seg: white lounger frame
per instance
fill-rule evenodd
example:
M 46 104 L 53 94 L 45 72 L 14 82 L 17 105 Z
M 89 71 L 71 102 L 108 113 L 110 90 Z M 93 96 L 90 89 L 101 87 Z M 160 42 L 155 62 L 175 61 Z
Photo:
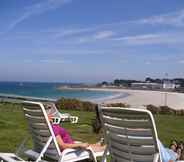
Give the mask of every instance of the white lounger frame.
M 145 162 L 161 162 L 160 151 L 158 145 L 158 137 L 154 119 L 151 113 L 147 110 L 128 108 L 124 108 L 106 107 L 102 106 L 99 108 L 99 112 L 102 123 L 104 130 L 105 140 L 113 162 L 132 162 L 136 161 Z
M 24 108 L 25 118 L 27 119 L 29 127 L 29 131 L 32 136 L 32 140 L 34 146 L 32 150 L 27 150 L 25 153 L 28 157 L 32 159 L 36 162 L 42 161 L 42 158 L 46 156 L 47 157 L 57 160 L 59 162 L 73 162 L 85 159 L 89 159 L 90 158 L 94 160 L 96 162 L 96 157 L 98 156 L 102 156 L 103 152 L 97 154 L 93 152 L 91 148 L 88 148 L 88 150 L 74 149 L 65 149 L 62 153 L 60 150 L 56 140 L 55 136 L 48 118 L 47 113 L 43 104 L 44 103 L 37 102 L 25 101 L 24 104 Z

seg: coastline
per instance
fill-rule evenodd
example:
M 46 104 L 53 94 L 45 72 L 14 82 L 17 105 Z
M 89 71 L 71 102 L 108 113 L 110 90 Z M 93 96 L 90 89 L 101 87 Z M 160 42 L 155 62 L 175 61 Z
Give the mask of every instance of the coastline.
M 109 101 L 114 101 L 115 100 L 124 98 L 128 96 L 129 94 L 128 93 L 116 92 L 116 93 L 113 91 L 115 94 L 105 97 L 97 99 L 88 99 L 92 102 L 94 102 L 98 104 L 105 103 Z M 96 91 L 95 89 L 94 91 Z M 111 90 L 110 92 L 112 92 Z
M 151 104 L 157 106 L 167 106 L 174 109 L 178 110 L 179 109 L 184 109 L 184 93 L 170 92 L 164 92 L 158 91 L 138 90 L 122 89 L 104 88 L 83 88 L 83 90 L 99 91 L 103 91 L 118 92 L 118 94 L 107 97 L 94 101 L 94 102 L 99 103 L 124 103 L 132 106 L 133 107 L 144 107 L 142 106 L 147 105 Z M 123 95 L 126 94 L 128 95 Z
M 53 86 L 52 84 L 48 86 L 42 85 L 36 85 L 28 84 L 28 86 L 20 86 L 16 84 L 15 83 L 15 87 L 17 94 L 12 91 L 12 94 L 6 93 L 1 93 L 0 96 L 1 100 L 5 100 L 6 97 L 8 100 L 12 100 L 12 98 L 14 98 L 18 100 L 23 100 L 27 99 L 28 100 L 32 98 L 36 99 L 37 100 L 55 100 L 55 101 L 62 96 L 66 97 L 67 98 L 77 98 L 80 100 L 86 101 L 90 101 L 98 104 L 107 103 L 123 103 L 129 105 L 133 107 L 144 107 L 142 106 L 151 104 L 157 106 L 169 106 L 169 107 L 177 110 L 178 109 L 184 109 L 184 93 L 169 92 L 145 90 L 136 90 L 117 88 L 107 88 L 85 87 L 67 87 L 69 86 L 61 87 L 56 87 L 55 84 Z M 90 93 L 90 91 L 105 92 L 109 92 L 107 93 L 102 93 L 98 95 L 95 95 L 98 93 L 94 92 Z M 11 91 L 9 87 L 9 85 L 7 85 L 8 89 L 7 87 L 7 92 Z M 28 93 L 19 93 L 21 92 L 30 92 Z M 41 86 L 40 90 L 37 88 Z M 68 90 L 72 92 L 66 92 Z M 31 95 L 35 93 L 37 95 Z M 6 86 L 3 85 L 2 87 L 6 87 Z M 66 90 L 65 92 L 61 90 Z M 84 91 L 84 93 L 80 93 L 83 91 Z M 75 91 L 79 91 L 79 92 L 75 92 Z M 43 93 L 44 91 L 44 95 L 42 95 Z M 113 93 L 108 93 L 111 92 Z
M 115 89 L 103 88 L 99 88 L 83 87 L 57 87 L 58 90 L 66 90 L 71 91 L 69 90 L 74 91 L 72 90 L 77 91 L 89 91 L 104 92 L 110 92 L 114 93 L 105 97 L 95 98 L 97 97 L 93 98 L 89 98 L 81 99 L 81 100 L 93 102 L 99 104 L 107 102 L 113 100 L 113 101 L 117 99 L 121 99 L 126 97 L 130 94 L 125 92 L 119 91 L 119 89 Z

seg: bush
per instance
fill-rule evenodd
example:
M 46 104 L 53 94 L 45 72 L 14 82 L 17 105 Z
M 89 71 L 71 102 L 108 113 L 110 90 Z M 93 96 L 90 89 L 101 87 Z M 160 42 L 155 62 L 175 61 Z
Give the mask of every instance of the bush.
M 178 110 L 176 110 L 176 115 L 180 116 L 184 116 L 184 110 L 182 109 Z
M 176 110 L 173 109 L 167 106 L 160 106 L 160 114 L 172 114 L 172 115 L 176 114 Z
M 59 99 L 56 103 L 56 107 L 57 105 L 58 109 L 72 110 L 87 111 L 95 111 L 95 108 L 96 104 L 86 101 L 81 101 L 77 99 L 70 99 L 63 98 Z
M 82 104 L 82 108 L 83 106 L 82 110 L 87 111 L 94 111 L 96 106 L 97 106 L 97 104 L 93 104 L 93 103 L 87 101 L 83 101 Z
M 105 106 L 110 107 L 130 107 L 130 105 L 123 103 L 108 103 L 110 104 L 105 104 Z
M 162 106 L 158 107 L 153 105 L 148 105 L 146 106 L 147 110 L 151 111 L 153 114 L 166 114 L 171 115 L 184 116 L 184 110 L 182 109 L 176 110 L 171 108 L 167 106 Z
M 160 112 L 160 107 L 157 107 L 153 105 L 148 105 L 146 106 L 147 110 L 151 111 L 152 114 L 159 114 Z

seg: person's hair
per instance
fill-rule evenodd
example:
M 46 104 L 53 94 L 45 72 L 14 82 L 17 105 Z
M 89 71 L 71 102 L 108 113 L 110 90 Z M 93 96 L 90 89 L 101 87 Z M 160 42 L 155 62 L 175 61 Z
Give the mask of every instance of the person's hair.
M 177 150 L 177 145 L 176 145 L 172 143 L 169 145 L 170 150 L 172 146 L 176 146 L 175 147 Z
M 177 140 L 173 139 L 172 141 L 171 139 L 170 146 L 173 145 L 171 144 L 176 145 L 176 148 L 178 144 Z

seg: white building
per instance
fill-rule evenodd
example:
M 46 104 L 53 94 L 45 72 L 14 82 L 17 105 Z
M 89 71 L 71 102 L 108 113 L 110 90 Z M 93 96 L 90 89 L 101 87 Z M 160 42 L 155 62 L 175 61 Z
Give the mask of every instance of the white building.
M 133 88 L 148 89 L 162 89 L 163 85 L 159 83 L 144 82 L 140 82 L 138 83 L 131 83 L 131 87 Z
M 167 81 L 164 81 L 163 85 L 163 89 L 175 89 L 180 87 L 180 85 L 178 84 L 176 84 L 172 82 L 165 80 Z

